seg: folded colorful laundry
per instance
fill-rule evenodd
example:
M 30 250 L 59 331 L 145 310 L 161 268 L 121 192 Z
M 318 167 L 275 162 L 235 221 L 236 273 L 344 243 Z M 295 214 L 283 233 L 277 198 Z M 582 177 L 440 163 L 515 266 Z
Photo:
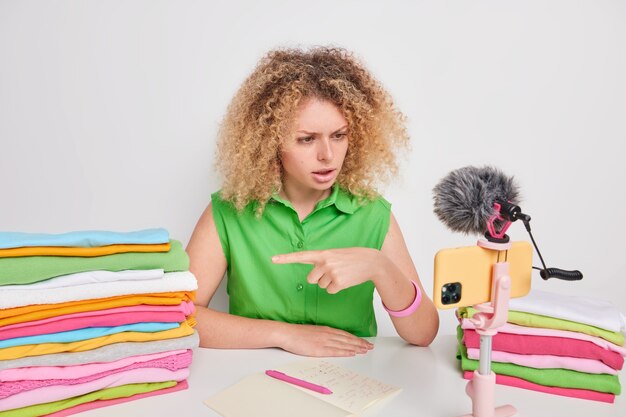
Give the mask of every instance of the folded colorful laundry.
M 492 338 L 492 349 L 494 350 L 522 354 L 530 354 L 539 355 L 544 354 L 575 357 L 580 358 L 596 359 L 617 370 L 623 369 L 624 359 L 620 354 L 600 347 L 590 342 L 580 340 L 555 337 L 519 335 L 503 333 L 499 333 Z M 475 330 L 460 330 L 463 334 L 463 343 L 469 348 L 480 348 L 480 337 Z
M 496 374 L 496 383 L 498 384 L 521 388 L 556 395 L 609 403 L 614 403 L 616 395 L 607 393 L 590 390 L 582 389 L 567 388 L 547 386 L 533 383 L 517 377 L 505 375 Z M 465 379 L 471 380 L 475 373 L 471 371 L 464 371 L 463 375 Z
M 17 232 L 0 232 L 0 248 L 13 248 L 39 246 L 93 247 L 120 244 L 159 244 L 168 243 L 169 239 L 169 234 L 167 230 L 162 228 L 154 228 L 127 232 L 103 231 L 79 231 L 56 234 Z
M 47 344 L 52 339 L 53 335 L 64 334 L 72 332 L 77 335 L 80 333 L 82 337 L 87 337 L 95 334 L 91 329 L 110 329 L 118 327 L 127 329 L 131 326 L 144 327 L 139 325 L 151 322 L 154 323 L 171 323 L 176 324 L 186 320 L 186 315 L 179 311 L 168 312 L 153 311 L 155 312 L 137 312 L 133 314 L 123 313 L 113 313 L 96 316 L 78 317 L 58 320 L 48 323 L 25 327 L 10 329 L 0 329 L 0 348 L 5 347 L 2 343 L 20 339 L 31 338 L 29 339 L 38 338 Z M 159 328 L 160 331 L 166 328 Z M 33 342 L 22 343 L 29 344 Z
M 127 233 L 105 232 L 75 232 L 61 235 L 0 233 L 0 416 L 38 416 L 46 414 L 61 416 L 130 400 L 185 389 L 194 347 L 198 346 L 199 338 L 194 328 L 196 278 L 188 271 L 189 259 L 180 242 L 170 239 L 166 229 L 153 229 Z
M 0 350 L 20 346 L 39 344 L 49 344 L 78 342 L 121 333 L 128 332 L 154 333 L 173 329 L 179 327 L 179 323 L 175 322 L 162 323 L 158 322 L 142 322 L 110 327 L 88 327 L 75 330 L 46 334 L 40 334 L 32 336 L 20 337 L 4 340 L 0 340 Z
M 94 372 L 74 378 L 67 378 L 63 369 L 47 375 L 44 379 L 33 380 L 32 379 L 13 381 L 3 381 L 0 385 L 0 399 L 8 398 L 15 395 L 45 387 L 60 386 L 69 386 L 82 384 L 93 381 L 112 375 L 136 369 L 165 369 L 173 371 L 190 367 L 192 356 L 192 351 L 183 351 L 182 353 L 174 354 L 142 361 L 127 364 L 118 368 L 105 369 L 102 367 Z
M 174 381 L 181 381 L 187 379 L 189 375 L 189 369 L 187 368 L 174 371 L 158 368 L 146 368 L 144 369 L 134 369 L 113 374 L 88 382 L 75 385 L 65 385 L 43 387 L 19 393 L 3 399 L 0 403 L 0 411 L 5 411 L 28 406 L 56 401 L 90 393 L 99 390 L 129 384 Z
M 0 258 L 13 257 L 42 256 L 68 256 L 85 257 L 104 256 L 118 253 L 141 252 L 169 252 L 171 244 L 167 243 L 150 245 L 134 244 L 122 244 L 92 247 L 69 247 L 47 246 L 22 247 L 18 248 L 0 249 Z
M 130 331 L 112 334 L 86 340 L 66 343 L 45 343 L 11 347 L 0 349 L 0 360 L 16 359 L 26 357 L 65 352 L 80 352 L 93 349 L 110 344 L 122 342 L 135 342 L 159 340 L 187 336 L 194 333 L 193 327 L 195 324 L 195 320 L 188 320 L 173 329 L 156 332 L 134 332 Z
M 507 322 L 511 324 L 516 324 L 527 327 L 532 327 L 571 331 L 582 333 L 602 338 L 612 343 L 622 346 L 624 345 L 624 334 L 618 331 L 614 331 L 577 322 L 546 316 L 538 315 L 533 313 L 529 313 L 510 310 L 508 314 Z M 470 317 L 477 311 L 472 308 L 463 308 L 458 310 L 458 314 L 464 318 Z
M 617 353 L 622 356 L 626 356 L 626 349 L 622 346 L 617 345 L 602 338 L 584 333 L 572 331 L 552 329 L 550 328 L 530 327 L 518 325 L 510 323 L 506 323 L 498 328 L 498 333 L 505 333 L 521 335 L 558 337 L 568 339 L 574 339 L 592 342 L 600 347 Z M 475 329 L 474 324 L 468 319 L 462 319 L 461 323 L 462 329 Z
M 58 367 L 90 364 L 95 363 L 116 361 L 128 357 L 133 357 L 137 355 L 157 353 L 183 349 L 193 349 L 199 345 L 199 337 L 196 331 L 186 336 L 148 341 L 131 341 L 114 343 L 81 351 L 43 354 L 36 356 L 29 356 L 16 359 L 0 361 L 0 380 L 4 377 L 6 372 L 10 373 L 13 368 L 36 367 Z
M 168 252 L 132 253 L 119 253 L 110 255 L 93 257 L 43 256 L 8 258 L 0 258 L 0 285 L 23 284 L 34 283 L 58 276 L 74 273 L 95 270 L 105 270 L 112 271 L 148 269 L 163 269 L 167 272 L 182 271 L 188 270 L 189 260 L 180 242 L 171 239 L 171 248 Z
M 193 301 L 196 294 L 192 291 L 182 291 L 164 292 L 141 294 L 125 294 L 108 297 L 97 298 L 69 301 L 58 303 L 52 303 L 32 304 L 4 309 L 0 309 L 0 326 L 5 326 L 13 324 L 49 318 L 59 315 L 100 310 L 110 308 L 132 306 L 143 304 L 157 306 L 161 305 L 164 306 L 176 305 L 186 301 Z
M 178 391 L 188 387 L 186 380 L 178 382 L 176 381 L 170 381 L 154 383 L 143 383 L 129 384 L 95 391 L 81 396 L 77 396 L 57 401 L 34 405 L 6 411 L 0 412 L 0 417 L 36 417 L 45 415 L 49 416 L 61 417 L 74 414 L 78 412 L 146 397 Z
M 491 365 L 492 370 L 498 375 L 505 375 L 517 377 L 533 383 L 548 386 L 566 388 L 584 389 L 613 394 L 619 394 L 621 391 L 621 386 L 617 375 L 595 374 L 584 373 L 563 369 L 537 369 L 508 363 L 492 362 Z M 457 357 L 461 362 L 461 367 L 463 371 L 473 371 L 478 369 L 479 362 L 475 360 L 471 360 L 467 356 L 466 346 L 462 343 L 462 332 L 459 328 L 459 342 L 458 346 Z
M 558 292 L 549 292 L 533 289 L 527 296 L 511 299 L 509 303 L 509 310 L 514 311 L 525 312 L 585 324 L 615 332 L 624 332 L 626 328 L 623 314 L 609 301 L 591 297 L 566 295 Z
M 492 350 L 491 355 L 491 360 L 495 362 L 510 363 L 523 366 L 540 369 L 551 369 L 556 368 L 567 369 L 575 371 L 596 374 L 604 374 L 617 375 L 617 370 L 612 368 L 598 360 L 565 356 L 549 355 L 541 355 L 521 354 Z M 467 349 L 468 358 L 476 360 L 480 359 L 480 349 L 472 348 Z
M 23 285 L 5 285 L 1 287 L 2 291 L 23 290 L 37 290 L 72 287 L 80 285 L 108 282 L 131 281 L 157 279 L 163 278 L 164 274 L 164 269 L 153 269 L 149 270 L 133 270 L 111 271 L 95 270 L 63 275 L 34 283 Z
M 164 383 L 138 384 L 127 385 L 93 392 L 84 396 L 76 397 L 55 403 L 59 407 L 61 403 L 69 404 L 70 402 L 85 401 L 81 404 L 73 406 L 51 413 L 44 413 L 48 417 L 64 417 L 81 412 L 127 402 L 144 398 L 171 393 L 187 389 L 188 385 L 187 380 L 177 382 L 175 381 L 169 381 Z M 145 387 L 151 391 L 140 392 L 141 387 Z M 173 382 L 176 385 L 170 386 Z
M 53 333 L 89 327 L 108 327 L 134 323 L 147 322 L 183 322 L 187 317 L 195 312 L 195 306 L 189 300 L 176 305 L 138 305 L 64 314 L 37 320 L 12 324 L 0 327 L 0 340 L 12 338 Z
M 78 301 L 126 295 L 149 294 L 178 291 L 196 291 L 198 282 L 191 272 L 187 271 L 165 273 L 163 278 L 150 280 L 111 282 L 101 282 L 69 287 L 30 291 L 26 290 L 20 290 L 0 291 L 0 309 L 6 309 L 36 304 L 54 304 L 72 301 Z M 0 318 L 4 312 L 0 310 Z
M 91 362 L 80 364 L 65 366 L 32 366 L 0 370 L 1 390 L 1 385 L 9 382 L 22 382 L 28 380 L 43 380 L 49 378 L 64 379 L 75 379 L 111 370 L 120 369 L 129 365 L 148 362 L 153 360 L 191 352 L 191 349 L 179 349 L 162 352 L 147 354 L 143 354 L 123 357 L 117 360 L 106 362 Z

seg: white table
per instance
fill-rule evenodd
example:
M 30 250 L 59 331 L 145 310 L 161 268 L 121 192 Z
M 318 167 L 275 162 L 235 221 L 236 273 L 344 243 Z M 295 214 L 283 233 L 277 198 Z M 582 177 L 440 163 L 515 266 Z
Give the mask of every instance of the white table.
M 453 335 L 440 335 L 430 347 L 422 348 L 408 345 L 398 337 L 382 337 L 370 339 L 376 347 L 367 354 L 351 358 L 329 358 L 328 360 L 369 376 L 403 388 L 401 393 L 367 410 L 362 416 L 407 417 L 423 416 L 432 417 L 452 417 L 471 412 L 471 403 L 464 390 L 467 381 L 462 379 L 458 364 L 455 358 L 456 342 Z M 129 402 L 86 412 L 79 415 L 87 417 L 121 416 L 170 417 L 176 416 L 215 417 L 220 416 L 203 404 L 203 400 L 240 380 L 244 376 L 302 359 L 298 356 L 276 349 L 246 350 L 223 350 L 199 348 L 195 350 L 188 390 Z M 509 404 L 516 406 L 520 417 L 562 416 L 575 417 L 626 416 L 626 400 L 623 395 L 617 396 L 614 404 L 609 404 L 558 396 L 498 385 L 496 389 L 496 398 L 498 405 Z

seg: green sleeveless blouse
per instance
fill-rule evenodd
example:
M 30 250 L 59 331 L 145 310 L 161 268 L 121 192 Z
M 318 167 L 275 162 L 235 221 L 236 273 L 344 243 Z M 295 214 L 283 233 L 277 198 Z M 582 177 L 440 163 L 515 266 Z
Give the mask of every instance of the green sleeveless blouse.
M 307 264 L 272 264 L 271 259 L 272 255 L 308 250 L 355 247 L 381 248 L 389 228 L 390 216 L 390 203 L 381 197 L 359 205 L 357 198 L 335 185 L 329 197 L 319 202 L 311 214 L 300 223 L 297 213 L 290 203 L 276 195 L 269 201 L 262 216 L 257 218 L 254 212 L 254 204 L 249 205 L 239 214 L 231 204 L 221 199 L 218 192 L 212 194 L 212 210 L 218 234 L 227 262 L 227 291 L 229 295 L 229 310 L 231 314 L 252 318 L 277 320 L 290 323 L 323 325 L 341 329 L 361 337 L 376 336 L 377 328 L 373 304 L 374 284 L 369 281 L 332 295 L 314 284 L 310 284 L 305 280 L 313 265 Z

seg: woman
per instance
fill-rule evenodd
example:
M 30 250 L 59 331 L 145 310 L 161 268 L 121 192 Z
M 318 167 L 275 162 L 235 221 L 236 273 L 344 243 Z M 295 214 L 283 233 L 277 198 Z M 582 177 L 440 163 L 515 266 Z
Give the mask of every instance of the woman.
M 438 328 L 438 316 L 432 302 L 425 294 L 390 206 L 376 191 L 375 186 L 396 172 L 395 154 L 407 147 L 408 139 L 402 115 L 395 107 L 389 95 L 364 67 L 344 49 L 317 48 L 309 50 L 276 50 L 267 54 L 237 92 L 228 109 L 219 133 L 217 166 L 224 178 L 222 191 L 212 194 L 212 201 L 199 219 L 187 248 L 190 259 L 190 269 L 198 278 L 197 315 L 201 346 L 219 348 L 251 348 L 278 347 L 293 353 L 310 356 L 349 356 L 366 352 L 374 346 L 362 337 L 376 336 L 376 323 L 372 301 L 375 287 L 399 335 L 411 344 L 426 346 L 434 339 Z M 212 310 L 206 307 L 227 272 L 230 314 Z

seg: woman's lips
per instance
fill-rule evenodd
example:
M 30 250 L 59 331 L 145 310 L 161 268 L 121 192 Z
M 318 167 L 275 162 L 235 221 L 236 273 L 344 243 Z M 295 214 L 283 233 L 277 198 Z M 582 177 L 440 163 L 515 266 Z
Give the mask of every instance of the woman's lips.
M 334 177 L 336 169 L 327 169 L 325 170 L 321 170 L 313 172 L 312 173 L 314 180 L 319 183 L 325 183 L 331 181 Z

